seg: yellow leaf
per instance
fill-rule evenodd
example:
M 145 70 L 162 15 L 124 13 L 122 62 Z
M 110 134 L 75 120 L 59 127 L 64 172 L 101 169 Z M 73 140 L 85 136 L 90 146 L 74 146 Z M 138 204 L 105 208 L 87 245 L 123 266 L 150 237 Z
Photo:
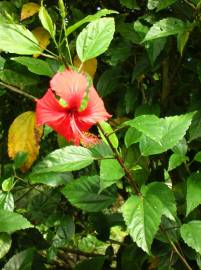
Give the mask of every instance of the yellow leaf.
M 8 138 L 8 154 L 10 158 L 14 159 L 18 152 L 25 152 L 29 155 L 28 156 L 26 161 L 21 168 L 21 172 L 26 172 L 32 165 L 33 163 L 36 159 L 39 153 L 39 147 L 40 149 L 39 143 L 43 132 L 43 128 L 41 127 L 36 127 L 35 120 L 35 113 L 31 111 L 28 111 L 21 114 L 14 120 L 9 129 Z
M 50 36 L 49 32 L 44 29 L 44 28 L 40 26 L 32 30 L 32 32 L 38 41 L 40 46 L 42 50 L 42 51 L 49 45 L 50 41 Z M 36 58 L 40 55 L 38 54 L 34 54 L 36 55 L 32 55 Z
M 81 70 L 82 71 L 87 72 L 93 79 L 97 68 L 97 59 L 95 58 L 91 58 L 93 59 L 90 59 L 83 63 Z M 78 68 L 80 67 L 82 63 L 78 57 L 77 55 L 76 55 L 73 60 L 73 62 L 74 66 Z
M 40 5 L 37 5 L 39 4 L 32 2 L 28 2 L 30 3 L 27 3 L 22 6 L 21 13 L 21 20 L 27 19 L 28 18 L 32 16 L 38 12 L 40 7 Z

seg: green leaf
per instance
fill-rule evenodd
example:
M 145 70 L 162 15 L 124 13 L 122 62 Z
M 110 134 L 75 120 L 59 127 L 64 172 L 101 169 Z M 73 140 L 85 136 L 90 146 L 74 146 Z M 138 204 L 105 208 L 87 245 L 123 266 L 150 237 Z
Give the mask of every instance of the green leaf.
M 0 189 L 0 209 L 7 210 L 12 212 L 14 209 L 14 199 L 12 193 L 2 192 Z
M 150 42 L 147 42 L 145 46 L 146 49 L 151 63 L 153 65 L 157 58 L 163 50 L 165 47 L 167 39 L 165 38 L 159 38 Z
M 156 182 L 154 182 L 144 187 L 143 193 L 145 196 L 149 195 L 153 195 L 157 197 L 161 202 L 163 205 L 163 215 L 172 220 L 176 220 L 175 219 L 177 215 L 176 204 L 174 194 L 172 190 L 164 183 Z
M 52 77 L 54 75 L 54 71 L 52 69 L 48 64 L 46 61 L 40 59 L 36 59 L 31 57 L 15 57 L 10 59 L 15 61 L 27 67 L 29 71 L 36 74 L 41 75 Z
M 98 270 L 102 270 L 103 265 L 106 258 L 105 256 L 98 256 L 96 257 L 82 261 L 81 263 L 78 263 L 74 269 L 77 270 L 94 270 L 94 269 Z
M 44 184 L 52 187 L 56 187 L 62 185 L 64 185 L 69 182 L 73 180 L 73 176 L 72 173 L 68 172 L 64 173 L 52 172 L 41 173 L 37 174 L 37 173 L 38 172 L 29 174 L 29 180 L 31 184 Z
M 110 140 L 114 148 L 118 148 L 119 142 L 117 137 L 115 133 L 114 133 L 112 128 L 108 122 L 102 121 L 104 122 L 100 122 L 99 124 L 103 130 L 106 136 L 107 136 L 107 134 L 113 133 L 107 137 L 110 139 Z M 103 141 L 107 144 L 108 144 L 108 143 L 104 135 L 98 127 L 99 133 Z
M 0 259 L 4 257 L 8 252 L 11 246 L 12 242 L 11 236 L 9 234 L 5 233 L 0 233 Z
M 1 55 L 0 57 L 0 71 L 4 69 L 5 61 L 6 63 L 5 57 L 4 59 Z
M 201 162 L 201 151 L 200 151 L 198 152 L 197 152 L 194 158 L 195 161 L 200 162 Z
M 48 13 L 48 12 L 44 6 L 41 6 L 39 10 L 39 18 L 42 24 L 43 28 L 47 30 L 50 34 L 53 39 L 55 35 L 55 26 L 54 26 L 51 18 L 49 14 Z
M 117 90 L 115 89 L 119 86 L 122 74 L 121 68 L 118 66 L 119 67 L 115 67 L 108 69 L 104 72 L 103 72 L 98 81 L 97 85 L 97 89 L 100 95 L 100 96 L 104 97 L 110 94 L 115 91 Z
M 190 30 L 192 26 L 190 23 L 186 23 L 179 19 L 170 17 L 161 20 L 153 24 L 153 25 L 145 36 L 144 41 L 153 40 L 158 38 L 165 37 L 172 35 L 175 35 L 183 32 L 187 30 L 188 29 Z
M 183 224 L 181 228 L 180 229 L 181 235 L 185 243 L 189 246 L 194 249 L 199 253 L 201 254 L 201 221 L 196 220 L 192 220 L 194 221 L 191 221 L 187 224 Z
M 150 9 L 151 10 L 156 8 L 158 5 L 160 1 L 161 0 L 148 0 L 147 6 L 149 10 Z
M 103 191 L 103 192 L 99 193 L 100 189 L 100 180 L 99 176 L 95 175 L 96 176 L 83 176 L 78 179 L 67 184 L 62 190 L 62 192 L 66 198 L 70 201 L 71 204 L 85 211 L 90 212 L 97 212 L 111 205 L 116 199 L 116 192 L 114 188 L 112 187 Z
M 184 155 L 182 156 L 186 155 L 188 148 L 185 138 L 184 138 L 172 148 L 172 150 L 175 154 Z
M 35 165 L 33 169 L 33 173 L 38 174 L 42 173 L 57 172 L 62 172 L 79 170 L 90 165 L 93 162 L 94 158 L 90 150 L 80 146 L 66 146 L 66 147 L 56 150 L 47 155 L 42 161 Z
M 163 212 L 163 206 L 161 202 L 157 197 L 153 195 L 148 194 L 145 196 L 132 196 L 123 204 L 122 210 L 123 216 L 128 230 L 134 241 L 140 247 L 146 252 L 150 254 L 151 245 L 153 241 L 155 235 L 159 227 L 159 226 Z
M 127 148 L 131 146 L 131 145 L 136 143 L 139 142 L 141 137 L 142 133 L 135 128 L 134 127 L 130 127 L 127 131 L 125 135 L 124 142 L 125 140 L 125 144 Z
M 175 3 L 177 0 L 164 0 L 162 1 L 157 1 L 159 2 L 157 6 L 157 12 L 168 7 L 169 6 Z
M 187 192 L 186 201 L 187 203 L 186 216 L 192 211 L 200 204 L 201 204 L 201 195 L 200 197 L 201 191 L 201 183 L 200 178 L 201 180 L 201 173 L 199 172 L 195 172 L 197 173 L 193 173 L 187 180 Z
M 173 153 L 170 157 L 168 165 L 168 171 L 170 171 L 176 168 L 186 161 L 188 158 L 184 155 Z
M 195 113 L 186 113 L 188 114 L 178 116 L 174 116 L 162 118 L 158 118 L 157 116 L 153 115 L 145 115 L 139 116 L 132 120 L 125 122 L 124 124 L 129 126 L 134 127 L 139 131 L 143 133 L 140 140 L 140 149 L 142 154 L 146 156 L 149 155 L 162 153 L 175 146 L 184 136 L 191 123 L 192 118 Z
M 20 168 L 26 161 L 28 157 L 28 153 L 27 152 L 19 151 L 21 152 L 17 152 L 17 154 L 15 156 L 14 161 L 14 165 L 16 169 Z
M 20 214 L 11 212 L 7 210 L 0 209 L 0 232 L 4 232 L 11 233 L 16 231 L 19 230 L 29 228 L 34 226 L 25 218 L 21 215 Z
M 100 166 L 100 181 L 101 191 L 115 183 L 125 175 L 124 171 L 116 159 L 104 159 L 106 160 L 102 160 Z
M 13 187 L 14 181 L 14 176 L 13 178 L 12 176 L 8 178 L 3 181 L 2 186 L 2 190 L 6 192 L 10 192 Z
M 60 223 L 56 230 L 56 233 L 52 240 L 52 245 L 57 248 L 63 247 L 67 244 L 68 244 L 70 240 L 71 240 L 75 233 L 75 225 L 73 220 L 72 217 L 68 216 L 63 217 L 65 218 L 60 219 L 59 223 Z
M 136 10 L 140 9 L 138 5 L 136 0 L 120 0 L 121 5 L 125 6 L 130 9 L 138 9 Z
M 113 10 L 103 9 L 97 12 L 97 13 L 93 15 L 89 15 L 84 18 L 81 20 L 77 22 L 71 26 L 68 27 L 66 32 L 66 36 L 67 36 L 73 32 L 78 28 L 84 24 L 88 22 L 91 22 L 96 20 L 107 15 L 116 13 L 117 14 L 118 12 Z
M 30 86 L 35 85 L 38 83 L 38 77 L 36 77 L 36 75 L 29 76 L 31 75 L 24 74 L 21 72 L 17 72 L 9 69 L 5 69 L 1 71 L 0 72 L 0 80 L 8 84 L 19 87 L 20 89 L 24 89 L 26 86 Z
M 0 27 L 0 37 L 1 35 L 0 44 L 0 49 L 7 52 L 19 54 L 28 54 L 26 55 L 33 54 L 40 54 L 41 50 L 38 42 L 34 35 L 27 29 L 24 26 L 20 25 L 5 24 L 1 24 Z
M 190 127 L 189 130 L 189 142 L 191 142 L 191 141 L 201 137 L 201 123 L 200 125 L 201 117 L 201 111 L 199 110 L 194 116 Z
M 35 253 L 34 248 L 30 248 L 18 253 L 9 259 L 9 260 L 5 265 L 2 270 L 30 270 L 32 269 L 32 265 L 34 254 Z
M 179 52 L 181 56 L 183 55 L 183 51 L 186 44 L 189 38 L 190 33 L 189 31 L 185 31 L 180 33 L 177 35 L 177 47 Z
M 84 62 L 90 59 L 98 56 L 106 51 L 113 37 L 115 29 L 114 19 L 112 18 L 101 18 L 87 25 L 78 36 L 77 40 L 76 41 L 76 49 L 79 59 L 83 62 Z

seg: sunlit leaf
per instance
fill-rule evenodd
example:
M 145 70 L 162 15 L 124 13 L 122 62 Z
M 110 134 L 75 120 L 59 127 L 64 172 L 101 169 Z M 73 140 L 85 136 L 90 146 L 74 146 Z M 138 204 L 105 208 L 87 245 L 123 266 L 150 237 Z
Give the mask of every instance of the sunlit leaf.
M 83 29 L 81 33 L 78 36 L 76 42 L 76 48 L 77 54 L 79 58 L 82 62 L 84 62 L 92 58 L 94 58 L 98 56 L 106 51 L 113 37 L 115 29 L 114 20 L 113 18 L 102 18 L 90 23 L 89 23 L 87 27 Z
M 28 54 L 26 55 L 33 54 L 40 54 L 41 50 L 41 49 L 37 40 L 33 34 L 27 29 L 23 26 L 22 25 L 10 24 L 0 24 L 0 37 L 1 35 L 0 42 L 0 49 L 11 53 L 22 54 Z

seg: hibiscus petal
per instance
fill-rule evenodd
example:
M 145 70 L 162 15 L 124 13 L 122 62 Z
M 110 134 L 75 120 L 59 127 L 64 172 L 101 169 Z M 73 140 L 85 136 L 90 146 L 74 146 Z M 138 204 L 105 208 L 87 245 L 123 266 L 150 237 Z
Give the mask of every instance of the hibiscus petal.
M 50 82 L 50 87 L 51 85 L 52 90 L 54 90 L 56 94 L 57 95 L 66 101 L 68 105 L 68 108 L 75 108 L 79 109 L 86 90 L 87 88 L 88 83 L 86 78 L 84 74 L 78 73 L 74 71 L 70 70 L 66 70 L 63 72 L 59 72 L 54 76 Z
M 72 130 L 69 124 L 70 122 L 70 117 L 66 112 L 64 108 L 60 105 L 52 92 L 52 91 L 53 90 L 49 89 L 48 90 L 44 96 L 36 101 L 36 121 L 38 125 L 46 124 L 51 127 L 57 132 L 61 135 L 65 137 L 69 142 L 73 136 Z
M 84 111 L 79 112 L 79 120 L 92 125 L 99 122 L 104 121 L 105 121 L 112 116 L 108 113 L 107 112 L 104 106 L 104 104 L 102 100 L 96 91 L 94 87 L 90 87 L 89 92 L 89 98 L 88 102 L 87 107 Z
M 65 110 L 58 102 L 53 93 L 51 89 L 48 89 L 48 90 L 44 96 L 36 101 L 36 120 L 38 125 L 46 124 L 47 123 L 53 121 L 53 122 L 58 121 L 64 117 L 65 117 Z

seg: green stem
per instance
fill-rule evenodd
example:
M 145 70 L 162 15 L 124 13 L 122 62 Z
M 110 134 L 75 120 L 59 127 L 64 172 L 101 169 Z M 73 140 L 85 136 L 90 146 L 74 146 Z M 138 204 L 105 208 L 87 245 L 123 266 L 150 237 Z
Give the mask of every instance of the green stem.
M 104 131 L 100 124 L 98 124 L 98 128 L 99 128 L 101 132 L 104 136 L 108 143 L 114 154 L 115 158 L 118 162 L 124 171 L 125 173 L 126 178 L 134 193 L 140 196 L 141 194 L 141 193 L 137 184 L 134 180 L 130 172 L 125 165 L 124 162 L 120 156 L 116 148 L 115 148 L 107 135 Z
M 67 31 L 66 26 L 64 21 L 64 30 L 65 38 L 66 46 L 68 53 L 71 66 L 72 64 L 73 66 L 73 63 L 70 50 L 67 36 L 66 31 Z
M 37 99 L 37 98 L 17 88 L 11 85 L 5 84 L 7 83 L 0 82 L 0 86 L 2 86 L 14 92 L 24 96 L 32 100 L 32 101 L 36 101 Z

